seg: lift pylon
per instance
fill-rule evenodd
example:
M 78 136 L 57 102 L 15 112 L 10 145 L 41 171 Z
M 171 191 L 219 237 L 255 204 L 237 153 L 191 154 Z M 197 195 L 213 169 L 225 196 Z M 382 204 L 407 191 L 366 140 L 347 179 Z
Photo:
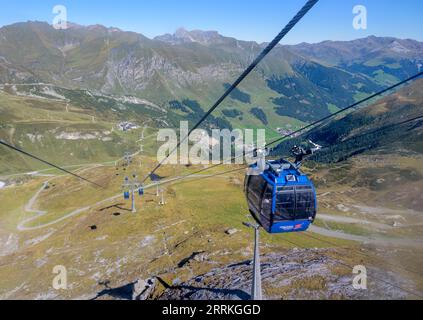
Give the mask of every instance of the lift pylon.
M 254 250 L 253 269 L 253 273 L 251 293 L 251 300 L 258 301 L 263 300 L 262 294 L 262 290 L 261 267 L 260 261 L 259 244 L 259 234 L 260 226 L 257 224 L 253 224 L 245 222 L 243 224 L 247 227 L 254 229 Z

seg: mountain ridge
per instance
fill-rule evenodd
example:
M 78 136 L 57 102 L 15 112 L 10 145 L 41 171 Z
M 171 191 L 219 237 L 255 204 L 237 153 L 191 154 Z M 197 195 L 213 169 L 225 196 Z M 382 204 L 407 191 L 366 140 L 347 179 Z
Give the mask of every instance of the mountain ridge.
M 225 84 L 232 82 L 261 51 L 264 45 L 251 41 L 243 41 L 221 35 L 215 31 L 208 31 L 179 29 L 174 33 L 150 39 L 141 34 L 100 25 L 84 26 L 73 24 L 66 30 L 56 30 L 46 22 L 23 22 L 0 28 L 0 83 L 51 83 L 60 87 L 91 90 L 105 94 L 133 96 L 151 101 L 160 106 L 170 109 L 172 101 L 194 100 L 205 110 L 223 92 Z M 226 118 L 222 110 L 237 109 L 245 115 L 235 119 L 227 119 L 237 126 L 262 126 L 261 120 L 247 112 L 252 108 L 261 108 L 268 119 L 274 119 L 269 125 L 274 128 L 288 126 L 295 120 L 310 121 L 348 104 L 387 85 L 412 75 L 423 66 L 423 44 L 417 41 L 386 38 L 369 37 L 351 42 L 326 42 L 314 45 L 305 44 L 294 46 L 278 45 L 241 85 L 240 90 L 251 97 L 248 104 L 231 96 L 217 113 L 219 117 Z

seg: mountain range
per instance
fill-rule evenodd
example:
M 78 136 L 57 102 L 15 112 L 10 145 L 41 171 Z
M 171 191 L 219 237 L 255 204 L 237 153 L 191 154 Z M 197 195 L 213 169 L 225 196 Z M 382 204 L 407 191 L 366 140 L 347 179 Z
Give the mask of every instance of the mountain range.
M 233 81 L 266 45 L 250 41 L 242 41 L 221 35 L 215 31 L 207 31 L 178 29 L 174 34 L 168 34 L 151 39 L 137 33 L 124 31 L 99 25 L 83 26 L 72 24 L 65 30 L 57 30 L 45 22 L 22 22 L 0 28 L 0 83 L 46 83 L 69 89 L 87 89 L 99 94 L 129 96 L 144 99 L 169 111 L 169 117 L 175 119 L 186 118 L 194 120 L 215 101 L 229 83 Z M 390 38 L 369 37 L 349 42 L 329 41 L 316 44 L 301 44 L 293 46 L 278 45 L 265 60 L 231 96 L 216 113 L 216 123 L 230 123 L 238 127 L 252 126 L 261 127 L 267 122 L 271 128 L 291 128 L 329 114 L 389 84 L 416 73 L 423 67 L 423 42 Z

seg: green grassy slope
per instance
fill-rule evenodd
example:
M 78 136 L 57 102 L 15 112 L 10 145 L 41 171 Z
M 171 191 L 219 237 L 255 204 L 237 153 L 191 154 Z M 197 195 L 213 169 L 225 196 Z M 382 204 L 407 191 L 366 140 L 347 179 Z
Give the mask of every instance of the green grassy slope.
M 152 115 L 159 114 L 141 106 L 129 106 L 127 110 L 114 112 L 110 109 L 103 113 L 104 106 L 98 106 L 92 103 L 75 99 L 72 103 L 35 98 L 14 96 L 0 91 L 0 137 L 4 140 L 51 162 L 64 166 L 91 163 L 101 163 L 118 159 L 126 152 L 136 152 L 140 148 L 137 142 L 140 138 L 144 123 L 150 122 L 154 125 Z M 6 174 L 43 169 L 48 167 L 29 158 L 6 149 L 3 146 L 0 156 L 0 174 Z M 129 132 L 118 131 L 117 124 L 124 120 L 130 120 L 139 125 L 139 129 Z M 150 138 L 153 142 L 144 143 L 146 152 L 152 152 L 151 146 L 155 148 L 154 139 Z M 145 136 L 151 135 L 152 131 L 145 131 Z

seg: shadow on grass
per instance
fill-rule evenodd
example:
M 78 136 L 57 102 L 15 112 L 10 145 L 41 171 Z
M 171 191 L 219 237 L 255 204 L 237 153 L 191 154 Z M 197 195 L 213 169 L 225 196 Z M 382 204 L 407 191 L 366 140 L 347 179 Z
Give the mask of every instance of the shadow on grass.
M 93 298 L 90 300 L 96 300 L 103 297 L 110 297 L 115 299 L 124 300 L 132 300 L 132 296 L 134 287 L 136 283 L 136 282 L 131 283 L 120 287 L 115 288 L 111 288 L 109 287 L 110 281 L 106 281 L 104 282 L 100 282 L 99 285 L 101 285 L 105 286 L 105 289 L 101 291 Z
M 131 209 L 125 208 L 121 206 L 126 205 L 123 203 L 117 203 L 119 204 L 110 205 L 112 206 L 105 207 L 99 210 L 101 212 L 106 211 L 104 210 L 112 209 L 112 208 L 120 210 L 125 211 L 131 212 Z

